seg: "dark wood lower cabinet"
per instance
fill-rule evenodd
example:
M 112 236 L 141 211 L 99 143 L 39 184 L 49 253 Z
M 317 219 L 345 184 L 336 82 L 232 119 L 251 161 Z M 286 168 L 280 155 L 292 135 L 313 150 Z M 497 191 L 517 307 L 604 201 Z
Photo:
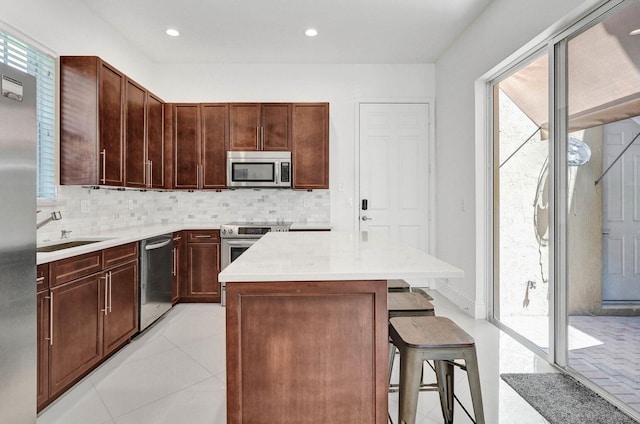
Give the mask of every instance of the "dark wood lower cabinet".
M 51 333 L 49 336 L 52 340 L 49 349 L 50 360 L 49 367 L 49 393 L 51 397 L 58 395 L 87 371 L 101 360 L 103 352 L 103 312 L 105 301 L 104 295 L 105 289 L 103 274 L 98 273 L 55 287 L 50 290 L 51 301 L 50 306 L 52 310 L 50 316 L 52 320 L 50 324 Z
M 185 249 L 184 248 L 185 243 L 184 240 L 184 236 L 182 232 L 176 232 L 173 236 L 172 281 L 172 303 L 175 304 L 180 300 L 181 292 L 181 288 L 183 284 L 183 276 L 185 267 L 184 254 Z
M 220 242 L 213 242 L 211 243 L 188 243 L 187 247 L 188 263 L 188 275 L 186 300 L 195 300 L 199 298 L 205 301 L 220 302 L 221 289 L 218 280 L 218 274 L 220 271 Z
M 37 383 L 37 406 L 39 411 L 45 404 L 49 397 L 49 332 L 50 334 L 49 320 L 50 308 L 49 310 L 50 300 L 49 291 L 45 290 L 37 293 Z
M 107 296 L 106 302 L 107 310 L 104 316 L 104 355 L 106 356 L 127 342 L 138 330 L 138 261 L 137 260 L 116 267 L 106 273 L 106 280 L 107 286 L 105 292 Z

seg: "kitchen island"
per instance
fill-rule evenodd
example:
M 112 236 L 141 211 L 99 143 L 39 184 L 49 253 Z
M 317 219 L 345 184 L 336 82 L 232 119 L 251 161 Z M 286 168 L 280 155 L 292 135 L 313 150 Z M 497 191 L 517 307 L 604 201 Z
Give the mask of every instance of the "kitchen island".
M 386 280 L 420 278 L 462 278 L 461 270 L 421 251 L 372 234 L 353 234 L 337 232 L 304 232 L 300 233 L 268 233 L 219 274 L 219 280 L 227 285 L 227 420 L 228 424 L 251 423 L 330 423 L 337 422 L 369 424 L 387 423 L 387 352 L 388 330 Z

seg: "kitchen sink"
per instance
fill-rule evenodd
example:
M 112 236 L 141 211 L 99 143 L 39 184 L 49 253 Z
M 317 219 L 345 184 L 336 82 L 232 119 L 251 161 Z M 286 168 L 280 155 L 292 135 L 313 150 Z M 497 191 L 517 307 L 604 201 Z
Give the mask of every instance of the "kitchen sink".
M 100 242 L 107 239 L 94 239 L 92 240 L 76 240 L 66 241 L 39 247 L 37 247 L 36 251 L 41 253 L 46 252 L 52 252 L 61 250 L 85 245 Z

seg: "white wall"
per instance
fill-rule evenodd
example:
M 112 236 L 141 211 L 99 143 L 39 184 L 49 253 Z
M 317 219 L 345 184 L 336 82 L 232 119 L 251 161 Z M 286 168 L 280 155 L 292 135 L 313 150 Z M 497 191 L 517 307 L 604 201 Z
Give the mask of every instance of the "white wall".
M 435 97 L 435 65 L 193 65 L 163 65 L 151 63 L 129 42 L 78 0 L 22 0 L 13 2 L 3 1 L 1 20 L 59 55 L 98 55 L 168 102 L 287 101 L 315 101 L 330 102 L 330 184 L 331 224 L 338 230 L 353 230 L 353 206 L 358 204 L 355 194 L 354 158 L 357 117 L 355 109 L 359 99 L 430 98 Z
M 331 223 L 335 229 L 354 231 L 354 208 L 359 203 L 355 192 L 354 155 L 356 147 L 357 112 L 356 107 L 359 99 L 427 98 L 435 96 L 435 65 L 162 65 L 156 67 L 156 93 L 167 101 L 201 102 L 206 101 L 218 102 L 319 101 L 330 103 L 330 183 Z
M 0 27 L 12 33 L 12 29 L 16 29 L 44 47 L 57 55 L 97 55 L 117 67 L 132 78 L 142 83 L 147 80 L 152 73 L 151 62 L 138 50 L 104 21 L 98 17 L 79 0 L 22 0 L 16 1 L 0 0 L 1 9 L 0 18 Z
M 485 272 L 486 246 L 482 236 L 486 230 L 485 175 L 483 152 L 476 150 L 476 145 L 484 146 L 483 137 L 476 134 L 476 108 L 484 106 L 484 99 L 477 99 L 475 93 L 476 81 L 542 32 L 570 14 L 578 14 L 577 8 L 582 9 L 597 2 L 591 0 L 494 0 L 481 15 L 446 51 L 436 63 L 437 95 L 436 123 L 437 157 L 437 253 L 440 258 L 461 267 L 465 273 L 465 279 L 441 282 L 438 287 L 446 295 L 471 315 L 478 317 L 486 317 L 487 285 Z

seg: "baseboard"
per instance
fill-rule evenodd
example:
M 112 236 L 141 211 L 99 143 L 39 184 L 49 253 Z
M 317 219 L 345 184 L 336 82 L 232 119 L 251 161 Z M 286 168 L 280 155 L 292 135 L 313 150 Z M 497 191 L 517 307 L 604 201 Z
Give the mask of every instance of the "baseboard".
M 445 279 L 439 279 L 435 284 L 435 289 L 462 310 L 466 314 L 476 319 L 486 319 L 487 315 L 487 308 L 485 300 L 480 301 L 472 299 L 453 286 Z

